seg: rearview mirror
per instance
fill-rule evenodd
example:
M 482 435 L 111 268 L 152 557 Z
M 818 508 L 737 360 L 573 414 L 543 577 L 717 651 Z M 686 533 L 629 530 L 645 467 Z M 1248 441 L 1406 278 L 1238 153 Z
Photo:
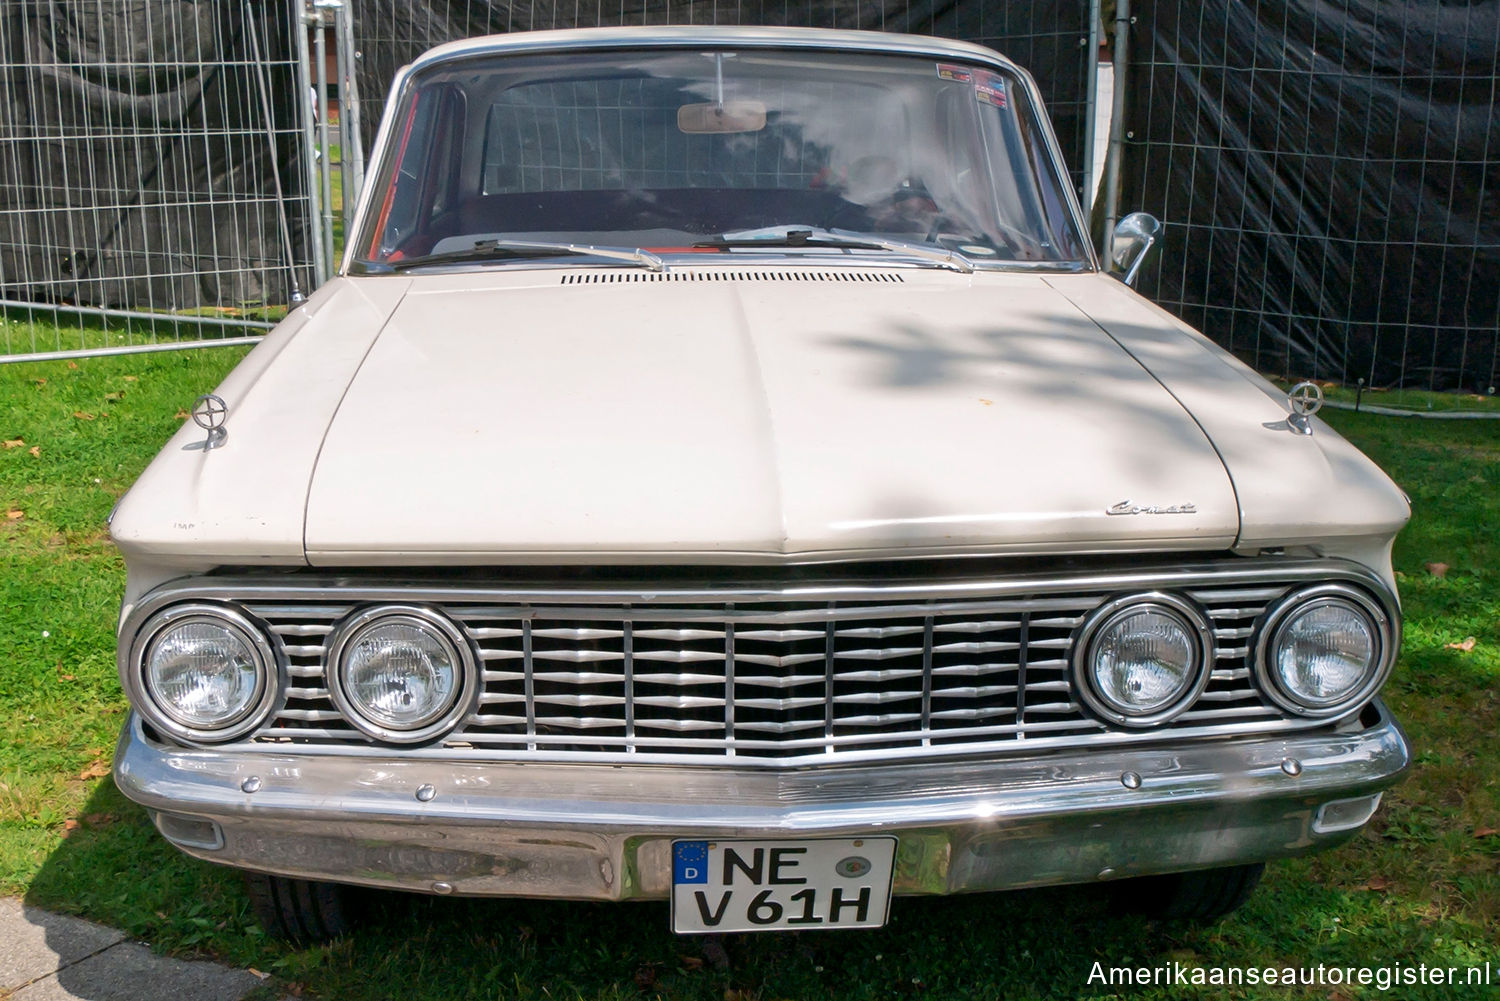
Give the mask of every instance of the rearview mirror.
M 1111 245 L 1109 263 L 1113 273 L 1126 284 L 1133 287 L 1139 273 L 1157 242 L 1163 229 L 1162 223 L 1152 215 L 1142 212 L 1134 212 L 1119 221 L 1114 230 Z
M 677 123 L 680 131 L 689 134 L 726 134 L 756 132 L 763 130 L 766 122 L 766 107 L 762 102 L 741 100 L 718 103 L 689 104 L 678 108 Z

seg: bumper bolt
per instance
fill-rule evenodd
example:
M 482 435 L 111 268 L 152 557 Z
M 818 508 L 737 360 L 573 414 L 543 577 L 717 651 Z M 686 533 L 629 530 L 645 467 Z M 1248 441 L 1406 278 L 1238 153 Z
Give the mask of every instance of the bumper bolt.
M 434 893 L 442 895 L 452 894 L 454 888 L 451 883 L 440 881 L 432 883 L 432 889 Z
M 1300 761 L 1294 758 L 1285 758 L 1281 764 L 1281 770 L 1286 774 L 1290 776 L 1297 776 L 1301 774 L 1303 767 Z
M 1142 778 L 1137 772 L 1131 771 L 1127 771 L 1121 775 L 1121 782 L 1123 786 L 1129 789 L 1139 789 L 1142 784 Z
M 429 784 L 423 784 L 416 789 L 415 798 L 419 801 L 424 802 L 428 802 L 435 798 L 436 794 L 435 786 Z
M 262 779 L 258 776 L 250 776 L 243 780 L 240 787 L 244 793 L 251 794 L 256 792 L 262 787 Z

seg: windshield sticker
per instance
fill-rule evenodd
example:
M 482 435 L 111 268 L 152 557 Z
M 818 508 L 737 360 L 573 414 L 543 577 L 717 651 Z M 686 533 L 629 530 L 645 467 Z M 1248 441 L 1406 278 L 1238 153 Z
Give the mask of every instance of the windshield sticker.
M 949 64 L 937 64 L 937 75 L 941 79 L 965 83 L 972 81 L 972 74 L 969 69 L 961 66 Z
M 974 86 L 976 100 L 1000 108 L 1006 108 L 1005 81 L 995 73 L 980 72 L 975 75 Z

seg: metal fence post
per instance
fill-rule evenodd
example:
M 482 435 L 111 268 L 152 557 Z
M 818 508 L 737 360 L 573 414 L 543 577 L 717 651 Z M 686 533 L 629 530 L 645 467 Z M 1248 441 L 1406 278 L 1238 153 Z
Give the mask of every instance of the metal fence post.
M 297 54 L 296 82 L 304 144 L 304 170 L 308 201 L 308 231 L 312 244 L 314 268 L 314 285 L 321 286 L 328 278 L 327 258 L 320 218 L 320 186 L 315 154 L 313 85 L 310 70 L 311 55 L 308 44 L 307 29 L 316 19 L 316 15 L 303 0 L 293 0 L 293 29 Z

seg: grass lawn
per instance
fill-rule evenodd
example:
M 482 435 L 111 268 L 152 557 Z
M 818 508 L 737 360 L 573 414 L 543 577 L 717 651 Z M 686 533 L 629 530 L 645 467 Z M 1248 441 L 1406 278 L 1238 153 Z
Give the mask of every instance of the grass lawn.
M 0 367 L 0 891 L 119 927 L 163 952 L 209 956 L 274 974 L 264 991 L 300 989 L 331 999 L 606 998 L 796 999 L 1105 997 L 1432 998 L 1500 996 L 1438 986 L 1397 988 L 1127 989 L 1088 983 L 1091 967 L 1157 964 L 1287 966 L 1500 965 L 1500 517 L 1500 421 L 1428 421 L 1328 412 L 1328 419 L 1384 465 L 1413 497 L 1416 516 L 1395 549 L 1407 612 L 1405 653 L 1385 696 L 1407 727 L 1418 757 L 1413 775 L 1388 796 L 1374 823 L 1350 845 L 1331 854 L 1275 864 L 1248 907 L 1211 928 L 1110 917 L 1098 895 L 1080 889 L 895 902 L 892 925 L 878 932 L 727 937 L 722 950 L 670 935 L 665 904 L 593 905 L 384 896 L 367 931 L 331 947 L 297 951 L 270 941 L 256 927 L 235 874 L 178 855 L 115 790 L 106 773 L 126 706 L 115 677 L 113 629 L 124 568 L 103 530 L 111 506 L 177 425 L 179 410 L 216 384 L 245 350 L 224 349 Z

